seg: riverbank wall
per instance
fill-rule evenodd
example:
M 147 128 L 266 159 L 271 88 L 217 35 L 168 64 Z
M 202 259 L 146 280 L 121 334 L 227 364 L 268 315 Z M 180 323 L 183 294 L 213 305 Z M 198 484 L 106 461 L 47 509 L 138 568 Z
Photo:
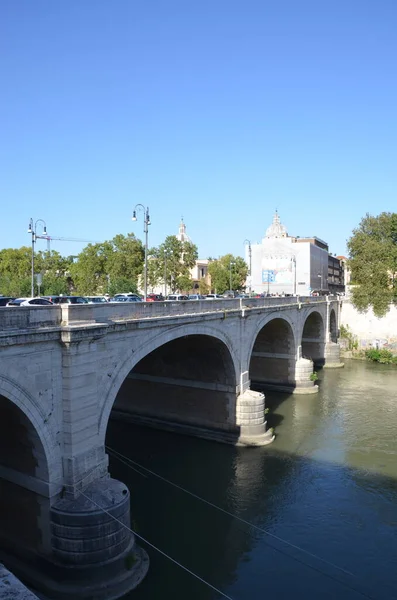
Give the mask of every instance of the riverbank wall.
M 397 354 L 397 308 L 392 304 L 389 311 L 384 317 L 380 318 L 375 316 L 372 309 L 361 313 L 352 304 L 349 299 L 343 300 L 340 321 L 340 326 L 347 328 L 354 338 L 358 345 L 358 349 L 375 348 L 386 348 Z M 339 341 L 343 342 L 343 338 Z

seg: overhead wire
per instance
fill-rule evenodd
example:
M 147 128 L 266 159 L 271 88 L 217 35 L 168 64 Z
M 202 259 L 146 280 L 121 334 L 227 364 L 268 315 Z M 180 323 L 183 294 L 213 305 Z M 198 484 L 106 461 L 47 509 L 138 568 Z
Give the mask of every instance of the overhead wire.
M 182 569 L 216 592 L 228 600 L 234 600 L 232 598 L 210 583 L 200 576 L 195 573 L 191 570 L 183 565 L 175 559 L 150 542 L 145 538 L 133 530 L 103 507 L 83 492 L 81 492 L 81 496 L 82 495 L 114 520 L 116 521 L 126 529 L 128 530 L 139 539 L 175 564 Z
M 126 464 L 126 461 L 147 472 L 164 482 L 223 513 L 247 525 L 252 528 L 261 532 L 282 543 L 311 557 L 341 572 L 345 575 L 356 578 L 358 577 L 351 572 L 321 557 L 274 534 L 235 514 L 230 512 L 183 487 L 167 479 L 130 458 L 107 446 L 106 447 L 107 451 L 116 458 Z M 341 581 L 330 574 L 323 571 L 310 564 L 306 563 L 295 556 L 293 556 L 270 544 L 271 548 L 306 566 L 323 575 L 347 587 L 353 591 L 371 600 L 375 600 L 374 597 L 354 587 L 345 581 Z M 139 473 L 131 464 L 127 464 L 131 469 Z

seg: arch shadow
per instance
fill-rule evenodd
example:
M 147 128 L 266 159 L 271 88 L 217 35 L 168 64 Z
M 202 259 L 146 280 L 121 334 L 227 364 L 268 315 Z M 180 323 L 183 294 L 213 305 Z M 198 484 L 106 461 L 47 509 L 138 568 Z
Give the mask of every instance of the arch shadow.
M 280 317 L 278 312 L 277 316 L 272 315 L 263 321 L 252 344 L 249 365 L 249 372 L 252 388 L 256 390 L 269 389 L 290 392 L 295 386 L 295 370 L 296 348 L 295 337 L 292 323 L 288 318 Z
M 193 426 L 221 429 L 232 432 L 236 437 L 236 401 L 238 385 L 239 362 L 231 342 L 226 335 L 211 327 L 201 327 L 199 335 L 194 332 L 195 328 L 183 326 L 177 330 L 171 330 L 150 340 L 125 360 L 116 373 L 108 390 L 103 404 L 99 426 L 100 439 L 105 442 L 107 426 L 112 409 L 123 416 L 138 417 L 146 420 L 146 424 L 155 426 L 156 418 L 166 429 L 167 422 L 180 423 Z

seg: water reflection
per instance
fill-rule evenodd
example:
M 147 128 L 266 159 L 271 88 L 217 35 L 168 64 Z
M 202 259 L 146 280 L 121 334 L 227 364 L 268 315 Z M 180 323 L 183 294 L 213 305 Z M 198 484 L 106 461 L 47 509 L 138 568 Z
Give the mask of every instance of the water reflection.
M 363 597 L 360 591 L 374 598 L 384 599 L 397 597 L 397 573 L 394 562 L 397 527 L 396 441 L 397 409 L 393 404 L 397 379 L 397 370 L 351 361 L 343 370 L 320 372 L 320 394 L 306 397 L 267 394 L 269 424 L 276 427 L 277 439 L 270 447 L 251 449 L 242 449 L 115 422 L 111 424 L 107 441 L 109 445 L 165 477 L 265 530 L 349 571 L 349 575 L 236 520 L 150 476 L 144 477 L 111 458 L 111 475 L 128 483 L 132 496 L 132 514 L 139 533 L 236 600 L 292 597 L 354 599 Z M 155 600 L 171 595 L 176 599 L 216 599 L 218 595 L 149 548 L 152 568 L 145 582 L 130 596 L 131 600 Z

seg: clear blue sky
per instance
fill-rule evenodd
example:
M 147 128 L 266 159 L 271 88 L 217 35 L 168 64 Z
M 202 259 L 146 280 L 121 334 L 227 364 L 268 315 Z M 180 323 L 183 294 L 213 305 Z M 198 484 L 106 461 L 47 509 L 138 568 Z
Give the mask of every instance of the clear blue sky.
M 166 235 L 176 233 L 182 214 L 201 258 L 229 253 L 243 254 L 243 240 L 260 241 L 276 207 L 290 235 L 315 235 L 328 241 L 331 253 L 346 253 L 345 241 L 366 212 L 396 211 L 397 167 L 397 0 L 201 0 L 195 3 L 184 0 L 1 0 L 0 9 L 1 142 L 0 147 L 1 248 L 30 244 L 27 226 L 30 217 L 45 219 L 51 235 L 101 240 L 132 231 L 143 238 L 143 224 L 130 222 L 134 205 L 139 202 L 151 207 L 150 245 L 160 244 Z M 55 241 L 52 247 L 64 254 L 79 253 L 82 245 Z

